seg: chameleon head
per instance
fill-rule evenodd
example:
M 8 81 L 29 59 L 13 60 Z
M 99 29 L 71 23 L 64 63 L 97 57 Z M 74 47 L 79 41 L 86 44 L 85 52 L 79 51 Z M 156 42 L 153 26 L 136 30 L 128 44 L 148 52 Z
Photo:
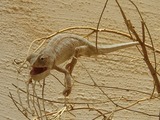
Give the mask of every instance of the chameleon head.
M 32 69 L 31 68 L 30 75 L 33 80 L 34 80 L 38 81 L 43 79 L 49 75 L 50 73 L 51 68 L 52 70 L 52 64 L 50 60 L 50 56 L 49 55 L 41 54 L 30 54 L 32 55 L 28 56 L 27 60 L 30 64 Z

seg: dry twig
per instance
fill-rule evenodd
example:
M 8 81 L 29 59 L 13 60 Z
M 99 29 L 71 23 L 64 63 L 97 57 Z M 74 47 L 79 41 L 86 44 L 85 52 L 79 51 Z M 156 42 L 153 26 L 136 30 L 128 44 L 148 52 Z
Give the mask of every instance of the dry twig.
M 123 11 L 123 10 L 118 1 L 119 0 L 116 0 L 116 2 L 119 8 L 124 19 L 126 25 L 131 32 L 132 32 L 136 39 L 140 44 L 142 49 L 144 60 L 148 67 L 148 69 L 149 69 L 155 83 L 156 87 L 158 93 L 160 93 L 160 83 L 157 75 L 156 68 L 155 66 L 155 69 L 150 61 L 147 50 L 145 44 L 146 39 L 145 38 L 145 33 L 144 29 L 145 30 L 143 26 L 144 25 L 146 26 L 145 22 L 144 22 L 142 18 L 142 32 L 143 40 L 141 40 L 138 34 L 132 24 L 130 20 L 128 20 L 126 16 Z M 156 59 L 154 55 L 155 61 L 155 65 L 156 63 Z M 153 45 L 152 46 L 153 50 L 155 49 Z M 152 44 L 153 42 L 151 38 Z M 139 13 L 140 15 L 140 12 Z M 150 36 L 150 33 L 149 34 Z

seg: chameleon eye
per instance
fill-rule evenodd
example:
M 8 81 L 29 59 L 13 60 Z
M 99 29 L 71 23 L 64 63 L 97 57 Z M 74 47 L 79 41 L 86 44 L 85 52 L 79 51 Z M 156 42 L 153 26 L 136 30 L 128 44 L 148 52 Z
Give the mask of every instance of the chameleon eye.
M 44 63 L 46 63 L 48 58 L 48 56 L 44 55 L 40 55 L 42 56 L 39 56 L 38 60 L 39 58 L 39 62 Z
M 40 60 L 43 61 L 44 61 L 45 58 L 44 57 L 40 57 Z

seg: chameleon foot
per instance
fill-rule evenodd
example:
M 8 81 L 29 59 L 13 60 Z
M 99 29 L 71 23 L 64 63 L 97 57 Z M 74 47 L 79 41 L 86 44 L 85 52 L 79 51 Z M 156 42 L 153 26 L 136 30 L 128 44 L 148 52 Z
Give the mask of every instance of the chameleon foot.
M 68 96 L 71 92 L 71 87 L 68 87 L 64 89 L 63 94 L 64 96 Z

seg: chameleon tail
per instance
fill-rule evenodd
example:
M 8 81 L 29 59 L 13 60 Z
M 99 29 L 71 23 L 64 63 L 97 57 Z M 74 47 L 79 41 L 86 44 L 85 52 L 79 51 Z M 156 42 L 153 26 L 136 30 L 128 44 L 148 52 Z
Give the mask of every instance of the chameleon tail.
M 122 43 L 118 44 L 110 45 L 103 46 L 98 48 L 98 52 L 99 54 L 103 54 L 112 52 L 116 51 L 120 49 L 122 49 L 133 46 L 140 44 L 137 42 L 129 42 L 127 43 Z

